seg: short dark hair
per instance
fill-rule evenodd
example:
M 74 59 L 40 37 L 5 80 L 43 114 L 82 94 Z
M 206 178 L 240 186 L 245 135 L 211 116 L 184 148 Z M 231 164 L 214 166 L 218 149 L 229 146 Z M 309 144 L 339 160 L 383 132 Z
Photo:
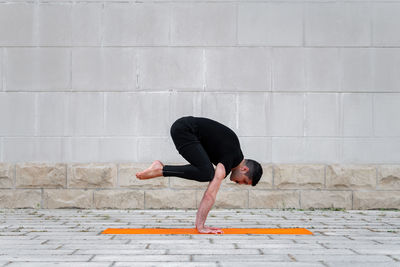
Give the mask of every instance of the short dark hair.
M 252 186 L 255 186 L 259 181 L 263 173 L 263 170 L 261 166 L 257 161 L 250 159 L 245 159 L 245 164 L 249 169 L 247 173 L 245 174 L 248 178 L 252 180 Z

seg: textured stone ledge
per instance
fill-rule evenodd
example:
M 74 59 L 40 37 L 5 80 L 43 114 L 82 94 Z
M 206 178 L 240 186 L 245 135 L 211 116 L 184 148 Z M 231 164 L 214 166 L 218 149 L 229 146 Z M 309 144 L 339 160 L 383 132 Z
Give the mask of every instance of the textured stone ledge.
M 97 208 L 134 209 L 165 209 L 175 208 L 194 209 L 198 207 L 208 184 L 175 177 L 163 177 L 147 180 L 138 180 L 134 173 L 148 167 L 150 163 L 10 163 L 2 162 L 0 166 L 0 208 Z M 301 208 L 305 209 L 318 208 L 368 209 L 387 208 L 400 208 L 400 165 L 361 164 L 357 165 L 323 164 L 263 164 L 263 176 L 256 187 L 235 184 L 229 180 L 229 175 L 223 182 L 213 208 Z

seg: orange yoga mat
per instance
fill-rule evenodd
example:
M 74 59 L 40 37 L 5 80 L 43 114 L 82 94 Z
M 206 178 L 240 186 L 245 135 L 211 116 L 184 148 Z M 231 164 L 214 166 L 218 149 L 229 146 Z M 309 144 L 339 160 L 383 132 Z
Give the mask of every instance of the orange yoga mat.
M 194 228 L 108 228 L 101 233 L 103 234 L 201 234 Z M 222 228 L 223 234 L 279 234 L 302 235 L 312 235 L 313 233 L 308 230 L 304 228 Z

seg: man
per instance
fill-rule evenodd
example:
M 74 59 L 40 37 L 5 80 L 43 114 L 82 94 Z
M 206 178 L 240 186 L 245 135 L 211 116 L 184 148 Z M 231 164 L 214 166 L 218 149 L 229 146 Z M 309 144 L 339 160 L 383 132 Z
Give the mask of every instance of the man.
M 196 228 L 201 233 L 222 233 L 221 229 L 213 227 L 208 227 L 204 225 L 208 214 L 215 201 L 217 193 L 220 187 L 222 180 L 231 172 L 230 180 L 239 184 L 256 185 L 262 176 L 262 166 L 257 162 L 250 159 L 244 159 L 237 135 L 230 129 L 224 125 L 216 121 L 207 118 L 187 116 L 175 121 L 171 127 L 170 133 L 178 152 L 191 164 L 178 166 L 166 165 L 156 159 L 149 168 L 141 172 L 136 173 L 137 179 L 148 179 L 163 176 L 174 176 L 194 180 L 201 182 L 210 182 L 207 189 L 204 194 L 199 207 L 196 218 Z M 216 167 L 214 171 L 213 163 Z

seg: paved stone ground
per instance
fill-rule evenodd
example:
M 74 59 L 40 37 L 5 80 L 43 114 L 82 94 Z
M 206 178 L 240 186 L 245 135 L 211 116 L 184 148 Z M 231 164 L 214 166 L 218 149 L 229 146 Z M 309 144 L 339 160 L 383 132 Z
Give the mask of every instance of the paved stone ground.
M 107 228 L 125 228 L 158 227 L 166 228 L 193 227 L 196 210 L 88 210 L 66 209 L 48 210 L 20 209 L 14 210 L 0 209 L 0 266 L 162 266 L 353 266 L 400 266 L 400 211 L 331 211 L 267 210 L 263 209 L 247 210 L 211 210 L 206 225 L 222 227 L 237 227 L 248 228 L 303 227 L 312 231 L 315 235 L 133 235 L 101 235 L 101 231 Z

